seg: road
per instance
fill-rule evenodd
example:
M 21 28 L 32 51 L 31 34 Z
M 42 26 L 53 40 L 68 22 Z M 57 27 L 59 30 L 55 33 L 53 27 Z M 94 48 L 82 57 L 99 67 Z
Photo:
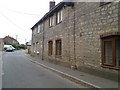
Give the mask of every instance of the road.
M 22 51 L 16 51 L 14 52 L 4 52 L 3 57 L 3 73 L 4 71 L 2 86 L 4 88 L 76 88 L 80 87 L 76 84 L 66 79 L 59 76 L 53 72 L 50 71 L 33 63 L 32 63 L 28 60 L 29 59 L 24 57 L 27 57 L 23 54 L 26 54 Z M 82 86 L 81 87 L 82 89 Z

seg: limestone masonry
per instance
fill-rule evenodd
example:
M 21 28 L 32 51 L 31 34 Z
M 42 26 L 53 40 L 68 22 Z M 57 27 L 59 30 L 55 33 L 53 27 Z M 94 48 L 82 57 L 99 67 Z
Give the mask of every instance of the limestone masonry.
M 103 3 L 97 2 L 92 2 L 94 3 L 88 2 L 62 2 L 57 5 L 53 7 L 50 11 L 31 28 L 32 30 L 32 55 L 36 56 L 43 60 L 47 60 L 51 62 L 80 70 L 89 73 L 101 76 L 102 77 L 109 78 L 113 80 L 117 80 L 118 71 L 120 68 L 120 33 L 119 24 L 120 3 L 118 2 Z

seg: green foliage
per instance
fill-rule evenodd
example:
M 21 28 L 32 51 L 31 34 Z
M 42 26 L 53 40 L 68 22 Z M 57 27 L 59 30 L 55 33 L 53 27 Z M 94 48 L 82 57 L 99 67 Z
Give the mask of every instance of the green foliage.
M 20 44 L 18 47 L 17 45 L 17 50 L 24 49 L 26 49 L 26 47 L 22 45 L 22 47 Z

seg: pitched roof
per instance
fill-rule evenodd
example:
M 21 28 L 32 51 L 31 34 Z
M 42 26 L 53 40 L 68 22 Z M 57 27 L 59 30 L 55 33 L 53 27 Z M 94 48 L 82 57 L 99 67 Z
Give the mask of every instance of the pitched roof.
M 9 36 L 5 36 L 3 39 L 4 42 L 8 42 L 12 40 L 13 40 L 18 43 L 19 43 L 17 40 L 12 37 L 8 35 Z
M 45 20 L 56 12 L 60 10 L 62 7 L 67 6 L 73 6 L 73 3 L 71 2 L 61 2 L 59 3 L 53 8 L 42 17 L 31 29 L 32 29 L 37 25 L 40 23 L 41 23 Z

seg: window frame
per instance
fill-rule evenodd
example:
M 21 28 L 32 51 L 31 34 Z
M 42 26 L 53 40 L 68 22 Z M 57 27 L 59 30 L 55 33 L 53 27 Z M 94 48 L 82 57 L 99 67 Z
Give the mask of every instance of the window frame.
M 62 9 L 60 10 L 56 13 L 56 24 L 58 24 L 62 22 L 63 18 L 63 10 Z
M 54 15 L 53 15 L 49 17 L 49 27 L 55 26 L 54 25 Z
M 115 0 L 105 1 L 107 0 L 100 0 L 100 6 L 102 6 L 110 3 Z
M 117 45 L 116 42 L 117 39 L 120 39 L 120 37 L 118 36 L 112 36 L 110 37 L 102 38 L 102 65 L 105 66 L 112 67 L 116 69 L 120 69 L 120 66 L 117 66 L 116 55 L 116 48 L 117 50 L 116 45 Z M 105 61 L 105 42 L 107 42 L 110 41 L 112 42 L 112 64 L 106 64 Z
M 53 54 L 53 41 L 49 41 L 48 44 L 48 56 L 52 56 Z
M 35 37 L 37 29 L 35 26 L 33 30 L 33 34 Z
M 43 23 L 41 23 L 41 33 L 43 31 L 44 27 L 43 28 Z
M 62 40 L 61 39 L 57 39 L 56 42 L 56 52 L 55 53 L 56 57 L 61 57 L 62 55 Z M 60 42 L 60 43 L 59 44 L 59 42 Z
M 115 66 L 115 60 L 114 55 L 115 51 L 113 38 L 108 38 L 110 39 L 106 39 L 102 40 L 102 64 L 108 66 Z M 105 56 L 105 42 L 109 42 L 110 40 L 112 43 L 112 64 L 106 64 L 105 61 L 106 63 Z
M 38 25 L 38 28 L 37 33 L 40 33 L 41 31 L 41 25 Z

